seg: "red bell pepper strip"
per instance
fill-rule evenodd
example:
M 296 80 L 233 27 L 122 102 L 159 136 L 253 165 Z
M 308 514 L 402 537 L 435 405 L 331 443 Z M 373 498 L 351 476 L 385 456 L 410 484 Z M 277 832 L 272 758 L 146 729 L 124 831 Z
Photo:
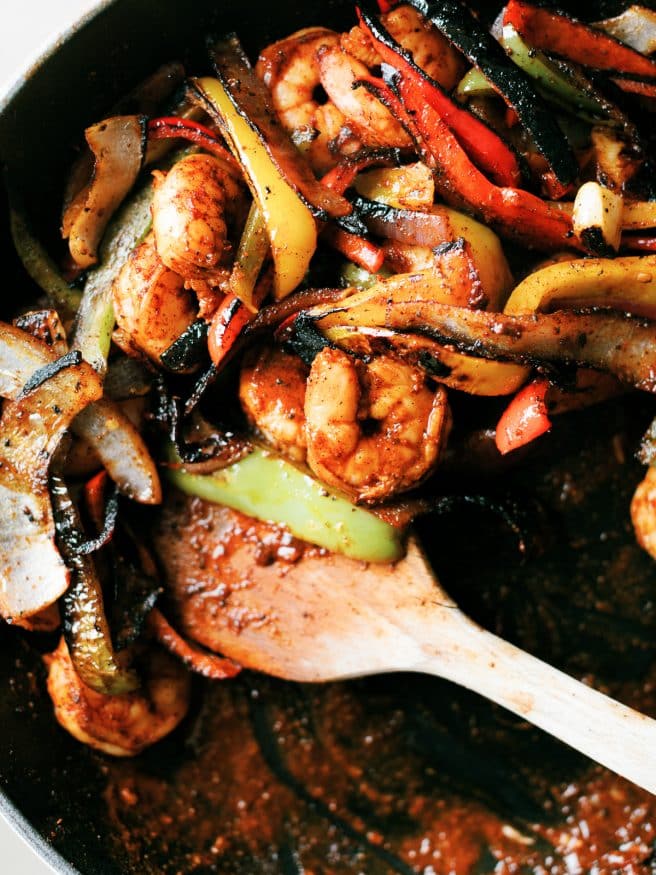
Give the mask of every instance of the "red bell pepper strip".
M 108 476 L 106 470 L 103 469 L 88 480 L 84 488 L 84 494 L 86 506 L 90 517 L 98 531 L 102 531 L 104 518 L 104 497 Z
M 229 659 L 207 651 L 200 647 L 185 640 L 171 625 L 159 609 L 153 608 L 148 616 L 148 628 L 152 636 L 171 653 L 178 658 L 192 671 L 210 679 L 219 680 L 232 678 L 241 671 L 241 666 Z
M 611 77 L 614 84 L 624 91 L 630 93 L 639 95 L 643 97 L 656 98 L 656 82 L 651 82 L 627 78 L 615 77 Z
M 384 251 L 366 238 L 352 233 L 345 232 L 342 228 L 327 226 L 323 232 L 323 238 L 334 248 L 350 260 L 370 273 L 377 273 L 382 267 L 385 256 Z M 355 178 L 359 172 L 374 163 L 384 163 L 389 164 L 389 154 L 369 152 L 359 158 L 356 156 L 343 160 L 322 177 L 321 182 L 325 187 L 342 194 L 353 184 Z
M 389 12 L 393 9 L 396 4 L 395 2 L 389 2 L 389 0 L 377 0 L 378 6 L 381 14 L 385 14 Z
M 504 11 L 504 24 L 512 24 L 531 47 L 556 54 L 591 68 L 656 78 L 656 62 L 648 58 L 604 32 L 589 26 L 578 20 L 542 7 L 535 6 L 522 0 L 509 0 Z
M 624 233 L 621 238 L 620 248 L 625 250 L 651 252 L 656 252 L 656 236 L 646 236 L 639 234 Z
M 504 455 L 532 441 L 548 431 L 551 427 L 551 422 L 547 414 L 545 399 L 549 384 L 547 380 L 540 379 L 532 382 L 518 392 L 503 413 L 497 425 L 495 440 L 498 450 Z
M 345 231 L 340 228 L 328 227 L 323 235 L 329 244 L 347 258 L 368 272 L 374 274 L 381 270 L 385 257 L 384 250 L 365 238 Z
M 241 170 L 238 163 L 227 148 L 223 146 L 212 130 L 201 123 L 177 117 L 173 116 L 151 119 L 148 123 L 148 138 L 152 140 L 178 138 L 186 139 L 199 145 L 207 151 L 229 164 L 237 174 L 241 175 Z
M 517 188 L 495 186 L 473 164 L 449 128 L 432 106 L 425 102 L 403 75 L 396 73 L 388 80 L 392 87 L 370 77 L 362 82 L 383 101 L 415 140 L 424 158 L 433 171 L 436 187 L 447 202 L 479 216 L 508 235 L 538 249 L 583 248 L 573 231 L 571 217 L 556 207 L 528 192 Z
M 401 163 L 399 150 L 386 148 L 374 149 L 364 148 L 351 155 L 344 157 L 320 179 L 322 185 L 340 194 L 344 194 L 353 184 L 357 175 L 364 170 L 373 166 L 381 166 L 386 167 L 397 166 Z
M 361 27 L 374 43 L 383 61 L 401 72 L 423 100 L 429 103 L 449 127 L 462 147 L 477 165 L 500 185 L 517 186 L 521 181 L 521 172 L 517 158 L 513 151 L 494 131 L 464 108 L 455 104 L 442 88 L 413 62 L 411 55 L 398 44 L 382 25 L 360 9 L 356 8 Z
M 210 323 L 208 333 L 208 348 L 211 359 L 215 367 L 219 367 L 237 340 L 242 331 L 254 318 L 254 314 L 245 306 L 241 300 L 234 295 L 228 294 L 214 314 Z

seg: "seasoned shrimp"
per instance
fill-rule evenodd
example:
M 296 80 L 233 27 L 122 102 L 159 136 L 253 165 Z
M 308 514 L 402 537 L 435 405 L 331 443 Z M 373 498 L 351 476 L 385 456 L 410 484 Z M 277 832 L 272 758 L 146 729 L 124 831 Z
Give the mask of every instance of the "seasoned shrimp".
M 208 317 L 220 300 L 212 301 L 208 288 L 225 286 L 230 273 L 229 264 L 233 249 L 228 239 L 227 213 L 241 202 L 243 189 L 219 159 L 207 154 L 192 154 L 177 162 L 167 174 L 155 173 L 156 182 L 152 205 L 153 229 L 158 254 L 164 264 L 173 271 L 183 277 L 187 285 L 197 292 L 201 305 L 201 315 Z
M 260 54 L 255 71 L 271 91 L 273 103 L 281 122 L 294 141 L 305 153 L 316 172 L 323 173 L 335 164 L 340 152 L 357 149 L 360 144 L 347 128 L 344 116 L 322 91 L 317 52 L 323 47 L 338 46 L 340 36 L 333 31 L 320 27 L 311 27 L 299 31 L 269 46 Z
M 447 436 L 450 420 L 446 392 L 443 387 L 429 388 L 422 370 L 385 356 L 375 358 L 367 364 L 356 361 L 342 351 L 325 347 L 316 357 L 312 365 L 307 386 L 305 405 L 308 462 L 313 471 L 327 483 L 355 494 L 363 502 L 380 501 L 416 485 L 432 471 Z
M 656 559 L 656 468 L 650 465 L 644 478 L 638 486 L 634 494 L 631 504 L 630 512 L 637 540 L 641 547 Z
M 197 307 L 192 293 L 184 289 L 184 279 L 163 264 L 157 253 L 154 236 L 152 232 L 131 254 L 116 278 L 113 287 L 113 296 L 116 318 L 121 336 L 121 345 L 138 349 L 160 365 L 160 356 L 196 318 Z
M 305 414 L 304 409 L 308 369 L 301 359 L 276 347 L 266 347 L 255 351 L 245 359 L 241 372 L 239 394 L 243 409 L 251 422 L 271 444 L 295 461 L 304 461 L 306 456 Z
M 381 17 L 381 21 L 395 40 L 411 54 L 416 64 L 448 91 L 454 87 L 466 71 L 461 57 L 442 34 L 415 9 L 407 5 L 401 5 Z M 356 26 L 342 36 L 341 42 L 343 49 L 356 58 L 368 67 L 373 67 L 381 63 L 381 59 L 370 39 L 359 26 Z
M 186 715 L 190 699 L 190 675 L 175 659 L 159 649 L 150 651 L 141 664 L 143 687 L 137 691 L 121 696 L 109 696 L 95 692 L 83 684 L 73 665 L 63 636 L 56 650 L 45 657 L 48 670 L 47 688 L 55 707 L 55 715 L 60 725 L 80 741 L 94 748 L 115 756 L 133 756 L 170 733 Z
M 318 54 L 321 83 L 329 97 L 346 118 L 349 125 L 363 144 L 370 146 L 391 147 L 407 147 L 411 145 L 410 137 L 385 106 L 363 87 L 356 87 L 357 81 L 368 75 L 368 69 L 360 62 L 337 46 L 321 46 Z

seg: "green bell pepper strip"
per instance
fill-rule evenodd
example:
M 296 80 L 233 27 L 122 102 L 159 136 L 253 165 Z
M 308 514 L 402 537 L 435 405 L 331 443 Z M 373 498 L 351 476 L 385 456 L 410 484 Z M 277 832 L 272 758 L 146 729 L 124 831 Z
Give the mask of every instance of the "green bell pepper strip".
M 506 23 L 503 28 L 501 42 L 512 61 L 540 85 L 545 91 L 559 99 L 579 113 L 590 114 L 591 120 L 599 122 L 610 121 L 606 102 L 592 91 L 587 91 L 577 85 L 541 52 L 528 46 L 513 26 Z
M 79 514 L 69 495 L 64 481 L 57 473 L 51 472 L 50 489 L 60 549 L 64 556 L 70 572 L 70 586 L 62 598 L 63 626 L 72 661 L 79 676 L 86 685 L 97 692 L 107 695 L 119 695 L 134 691 L 140 684 L 136 674 L 124 665 L 114 650 L 109 625 L 106 617 L 101 584 L 97 574 L 93 557 L 80 554 L 77 550 L 83 538 Z
M 131 253 L 148 231 L 152 222 L 150 208 L 152 197 L 152 184 L 147 184 L 116 215 L 104 236 L 100 249 L 99 265 L 88 273 L 78 314 L 72 347 L 80 350 L 84 358 L 101 374 L 105 374 L 115 320 L 112 291 L 114 280 Z
M 295 537 L 354 559 L 372 562 L 392 562 L 401 558 L 404 553 L 400 531 L 367 510 L 353 504 L 346 496 L 328 488 L 289 462 L 265 449 L 255 448 L 252 453 L 231 466 L 206 475 L 192 474 L 181 468 L 168 468 L 165 473 L 171 483 L 185 493 L 227 506 L 258 519 L 286 525 Z
M 17 253 L 27 273 L 48 297 L 57 309 L 64 321 L 72 320 L 76 313 L 81 299 L 81 293 L 69 285 L 61 275 L 56 265 L 40 242 L 33 235 L 21 207 L 16 204 L 12 194 L 10 210 L 10 228 L 13 242 Z
M 578 85 L 563 71 L 541 52 L 528 46 L 511 25 L 505 25 L 499 41 L 515 64 L 534 80 L 536 89 L 541 96 L 560 109 L 576 115 L 583 120 L 598 124 L 620 124 L 621 120 L 612 118 L 612 107 L 598 94 L 591 87 L 587 88 Z M 457 97 L 498 96 L 498 92 L 480 70 L 474 67 L 468 71 L 457 86 L 456 93 Z

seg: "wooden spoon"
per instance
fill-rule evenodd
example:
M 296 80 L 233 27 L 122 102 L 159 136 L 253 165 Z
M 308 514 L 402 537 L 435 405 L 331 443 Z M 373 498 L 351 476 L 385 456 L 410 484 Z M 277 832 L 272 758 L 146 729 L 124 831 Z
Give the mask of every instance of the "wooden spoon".
M 583 684 L 485 630 L 465 616 L 438 583 L 417 541 L 410 537 L 406 558 L 392 566 L 368 565 L 336 555 L 307 555 L 295 564 L 257 564 L 253 542 L 241 537 L 211 565 L 205 547 L 194 546 L 199 529 L 182 525 L 175 533 L 163 531 L 159 537 L 170 588 L 184 631 L 200 643 L 228 655 L 246 667 L 293 681 L 323 682 L 394 671 L 419 671 L 452 680 L 494 701 L 652 793 L 656 793 L 656 722 Z M 200 519 L 200 528 L 210 537 L 234 524 L 227 509 L 215 507 Z M 180 522 L 179 509 L 172 516 Z

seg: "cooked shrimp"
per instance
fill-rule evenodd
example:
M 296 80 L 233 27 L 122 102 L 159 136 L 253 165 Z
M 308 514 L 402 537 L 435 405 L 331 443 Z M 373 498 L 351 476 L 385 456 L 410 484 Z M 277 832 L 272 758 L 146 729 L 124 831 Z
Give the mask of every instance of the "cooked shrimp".
M 123 339 L 122 346 L 128 345 L 144 353 L 160 365 L 160 356 L 196 318 L 197 307 L 192 293 L 184 289 L 184 279 L 163 264 L 157 253 L 154 236 L 151 232 L 142 244 L 133 251 L 116 278 L 113 287 L 113 298 L 117 323 Z
M 416 64 L 448 91 L 454 87 L 466 71 L 461 57 L 441 33 L 415 9 L 407 5 L 401 5 L 381 17 L 381 21 L 396 41 L 411 54 Z M 344 50 L 369 67 L 381 64 L 381 59 L 370 39 L 358 25 L 342 36 L 341 44 Z
M 637 540 L 641 547 L 653 557 L 656 558 L 656 467 L 649 467 L 645 476 L 635 491 L 631 504 L 631 516 Z
M 443 387 L 429 388 L 422 370 L 385 356 L 378 357 L 366 364 L 357 361 L 341 351 L 325 347 L 316 357 L 310 370 L 305 403 L 308 462 L 313 471 L 327 483 L 352 493 L 365 502 L 379 501 L 416 485 L 432 471 L 447 436 L 450 420 L 446 392 Z
M 318 51 L 321 84 L 332 101 L 342 113 L 351 127 L 363 144 L 371 146 L 394 147 L 406 147 L 412 145 L 409 136 L 385 106 L 363 87 L 356 87 L 357 81 L 368 75 L 368 69 L 360 62 L 336 45 L 321 47 Z
M 334 104 L 328 100 L 322 90 L 317 52 L 323 47 L 338 46 L 340 36 L 333 31 L 320 27 L 311 27 L 299 31 L 269 46 L 260 54 L 255 71 L 271 91 L 274 106 L 281 122 L 294 141 L 304 151 L 316 173 L 323 173 L 335 164 L 340 152 L 356 149 L 360 145 L 346 126 L 344 117 Z
M 207 293 L 208 286 L 222 288 L 229 276 L 229 265 L 232 249 L 228 236 L 226 216 L 241 200 L 243 189 L 220 160 L 208 154 L 192 154 L 177 162 L 167 174 L 155 173 L 156 182 L 152 205 L 153 227 L 158 255 L 163 263 L 173 271 L 183 277 L 187 285 L 195 289 L 200 298 Z M 212 302 L 204 307 L 201 299 L 201 309 L 212 309 Z M 211 315 L 203 311 L 200 315 Z
M 56 650 L 44 658 L 48 667 L 48 690 L 55 707 L 55 715 L 60 725 L 80 741 L 94 748 L 115 756 L 133 756 L 170 733 L 182 720 L 188 709 L 190 698 L 190 676 L 177 660 L 159 649 L 150 651 L 140 665 L 143 684 L 141 689 L 123 696 L 110 696 L 98 693 L 85 686 L 79 678 L 72 662 L 63 636 Z
M 265 347 L 250 354 L 245 360 L 241 372 L 239 394 L 243 409 L 251 422 L 273 446 L 295 461 L 304 461 L 306 456 L 305 414 L 304 409 L 308 369 L 299 357 L 288 353 L 277 347 Z

